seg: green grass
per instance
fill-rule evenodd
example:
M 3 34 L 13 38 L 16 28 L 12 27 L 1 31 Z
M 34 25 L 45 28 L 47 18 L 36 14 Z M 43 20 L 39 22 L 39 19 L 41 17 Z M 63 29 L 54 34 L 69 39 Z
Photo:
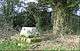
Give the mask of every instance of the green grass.
M 44 49 L 44 51 L 80 51 L 80 49 L 79 48 L 69 49 L 61 48 L 59 49 L 53 48 L 51 49 Z
M 70 48 L 62 47 L 58 47 L 56 48 L 54 47 L 50 49 L 44 49 L 44 51 L 80 51 L 80 48 Z
M 1 43 L 0 44 L 0 50 L 21 50 L 28 49 L 29 48 L 29 44 L 25 42 L 24 44 L 24 42 L 12 41 L 5 41 Z
M 10 50 L 8 51 L 12 50 L 10 51 L 15 50 L 23 50 L 21 51 L 25 50 L 28 50 L 30 46 L 32 43 L 28 43 L 26 40 L 28 39 L 25 37 L 24 37 L 20 36 L 22 37 L 18 37 L 15 39 L 4 40 L 1 44 L 0 42 L 0 51 L 3 50 Z M 32 42 L 33 40 L 33 43 L 37 43 L 35 42 L 38 41 L 37 39 L 33 38 Z M 38 40 L 41 41 L 41 39 Z
M 3 51 L 5 50 L 10 51 L 16 51 L 14 50 L 19 51 L 23 50 L 21 51 L 29 50 L 31 44 L 34 44 L 32 43 L 27 43 L 25 40 L 27 39 L 24 37 L 20 37 L 16 39 L 6 40 L 5 40 L 1 43 L 0 44 L 0 51 L 2 50 Z M 70 48 L 62 44 L 61 43 L 59 47 L 58 45 L 60 44 L 56 44 L 53 48 L 52 46 L 51 49 L 45 48 L 46 49 L 42 49 L 40 50 L 47 51 L 80 51 L 80 47 Z M 38 41 L 35 39 L 33 39 L 33 42 L 36 43 L 35 41 Z
M 10 51 L 14 50 L 12 51 L 17 50 L 27 50 L 29 48 L 30 44 L 22 42 L 14 41 L 5 41 L 1 43 L 0 44 L 0 51 L 3 50 L 10 50 L 8 51 L 12 50 Z M 54 47 L 50 49 L 46 49 L 46 48 L 42 51 L 49 51 L 47 50 L 54 51 L 79 51 L 80 49 L 78 48 L 70 48 L 70 49 L 63 47 L 56 47 L 58 48 Z

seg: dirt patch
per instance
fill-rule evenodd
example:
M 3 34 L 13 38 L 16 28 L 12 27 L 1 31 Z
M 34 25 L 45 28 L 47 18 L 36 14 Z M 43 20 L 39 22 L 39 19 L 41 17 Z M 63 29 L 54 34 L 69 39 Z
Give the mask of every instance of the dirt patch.
M 38 36 L 43 39 L 42 40 L 41 42 L 34 43 L 30 45 L 29 49 L 35 50 L 48 49 L 57 48 L 64 47 L 68 49 L 71 48 L 75 48 L 80 47 L 79 43 L 80 45 L 80 36 L 76 35 L 66 35 L 62 36 L 50 34 L 43 34 Z M 4 28 L 0 27 L 0 38 L 7 38 L 11 37 L 13 39 L 11 40 L 16 39 L 16 37 L 20 37 L 20 36 L 15 34 L 19 33 L 11 27 L 9 26 L 5 26 L 7 27 L 2 27 Z M 3 39 L 3 41 L 4 41 L 4 40 Z
M 37 43 L 31 45 L 30 49 L 37 49 L 37 50 L 41 50 L 41 49 L 52 49 L 52 48 L 60 48 L 60 47 L 65 47 L 65 48 L 69 49 L 69 48 L 76 48 L 79 47 L 80 45 L 79 45 L 80 39 L 79 36 L 76 35 L 66 35 L 66 36 L 57 37 L 57 38 L 52 40 L 52 39 L 51 40 L 50 39 L 46 41 L 44 41 Z M 51 37 L 52 38 L 52 37 Z
M 8 38 L 18 33 L 18 31 L 14 30 L 12 27 L 7 24 L 5 24 L 1 27 L 0 25 L 0 38 Z

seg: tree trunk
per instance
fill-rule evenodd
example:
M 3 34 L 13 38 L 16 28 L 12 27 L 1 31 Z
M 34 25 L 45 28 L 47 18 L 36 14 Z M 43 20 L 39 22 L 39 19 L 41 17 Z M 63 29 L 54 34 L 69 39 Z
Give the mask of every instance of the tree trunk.
M 63 13 L 64 9 L 60 6 L 63 6 L 59 3 L 57 3 L 57 6 L 56 4 L 54 12 L 54 16 L 53 20 L 54 18 L 53 29 L 53 33 L 56 34 L 61 34 L 63 28 L 64 18 L 64 14 Z

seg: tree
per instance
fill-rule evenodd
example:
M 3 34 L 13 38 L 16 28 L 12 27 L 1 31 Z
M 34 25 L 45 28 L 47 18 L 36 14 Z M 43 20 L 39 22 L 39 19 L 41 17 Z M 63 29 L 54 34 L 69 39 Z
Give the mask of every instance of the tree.
M 14 5 L 18 3 L 20 1 L 18 0 L 6 0 L 4 4 L 4 16 L 7 22 L 11 24 L 12 24 L 15 13 L 14 15 Z
M 79 0 L 74 1 L 76 0 L 39 0 L 39 3 L 38 4 L 30 3 L 28 8 L 26 8 L 27 12 L 24 12 L 27 14 L 21 13 L 22 14 L 17 16 L 17 17 L 22 15 L 26 15 L 25 16 L 26 19 L 28 15 L 29 16 L 34 17 L 36 24 L 36 25 L 39 29 L 40 30 L 41 28 L 41 31 L 46 30 L 46 26 L 47 27 L 44 23 L 46 22 L 44 21 L 43 20 L 43 16 L 44 18 L 47 14 L 46 12 L 42 12 L 38 9 L 42 6 L 45 5 L 51 5 L 53 8 L 53 14 L 52 18 L 53 22 L 53 28 L 54 34 L 62 34 L 64 30 L 65 32 L 66 28 L 64 27 L 68 26 L 67 29 L 69 27 L 69 23 L 67 21 L 65 24 L 65 21 L 68 16 L 69 19 L 71 15 L 72 17 L 73 8 L 74 10 L 77 6 L 78 8 L 78 5 L 80 2 Z M 13 11 L 13 6 L 18 3 L 19 0 L 7 0 L 6 3 L 7 5 L 4 6 L 4 11 L 6 19 L 11 23 L 11 20 L 13 23 L 12 18 L 14 19 L 15 16 L 13 15 L 15 15 Z M 22 24 L 24 22 L 24 18 L 23 21 L 19 24 Z M 27 22 L 23 24 L 24 26 Z M 46 14 L 43 14 L 44 13 Z
M 66 30 L 65 27 L 68 26 L 67 29 L 69 26 L 70 25 L 66 25 L 69 23 L 65 22 L 67 23 L 65 24 L 64 25 L 65 18 L 70 17 L 72 14 L 73 9 L 78 6 L 78 5 L 80 2 L 79 0 L 39 0 L 42 2 L 40 3 L 51 4 L 53 7 L 53 11 L 54 9 L 53 14 L 53 21 L 54 19 L 53 24 L 53 28 L 54 34 L 62 34 L 64 30 L 65 31 Z

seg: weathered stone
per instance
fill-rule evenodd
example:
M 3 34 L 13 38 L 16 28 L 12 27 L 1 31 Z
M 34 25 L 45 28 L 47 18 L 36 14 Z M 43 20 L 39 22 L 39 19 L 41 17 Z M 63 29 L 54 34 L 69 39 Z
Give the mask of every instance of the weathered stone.
M 26 36 L 27 37 L 32 36 L 36 34 L 38 34 L 38 32 L 36 28 L 37 27 L 22 27 L 20 34 L 21 35 Z

